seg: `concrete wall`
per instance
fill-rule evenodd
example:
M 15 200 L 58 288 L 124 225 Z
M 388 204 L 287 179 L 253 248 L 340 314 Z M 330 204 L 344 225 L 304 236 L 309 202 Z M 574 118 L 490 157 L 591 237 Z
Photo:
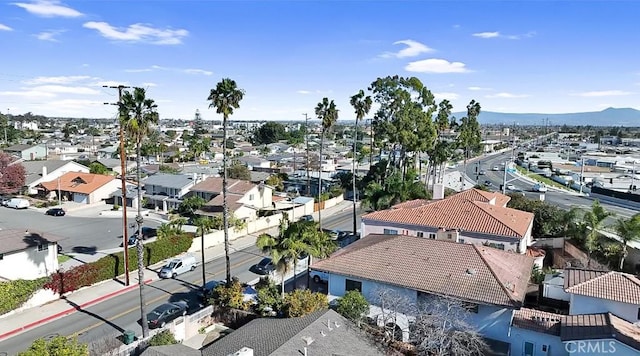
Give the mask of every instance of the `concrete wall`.
M 511 355 L 524 355 L 524 349 L 525 341 L 534 344 L 534 355 L 539 356 L 548 355 L 559 356 L 570 355 L 565 349 L 565 346 L 562 342 L 559 336 L 551 335 L 543 333 L 540 333 L 529 330 L 512 327 L 510 336 L 511 350 Z M 546 352 L 543 352 L 543 345 L 546 345 Z
M 38 251 L 37 247 L 33 247 L 13 253 L 4 253 L 0 262 L 0 280 L 14 280 L 21 279 L 30 280 L 48 276 L 57 271 L 59 267 L 57 257 L 57 245 L 51 242 L 46 249 L 42 251 Z
M 569 315 L 578 315 L 610 312 L 619 317 L 632 323 L 638 322 L 638 311 L 639 305 L 618 302 L 574 294 L 571 294 L 570 301 L 570 306 Z
M 532 246 L 544 248 L 542 247 L 547 247 L 555 249 L 562 249 L 564 245 L 564 238 L 560 237 L 556 237 L 558 238 L 546 238 L 536 239 Z
M 114 179 L 109 182 L 101 187 L 92 192 L 89 199 L 86 203 L 89 204 L 99 202 L 108 199 L 111 195 L 113 193 L 118 190 L 121 186 L 121 180 Z

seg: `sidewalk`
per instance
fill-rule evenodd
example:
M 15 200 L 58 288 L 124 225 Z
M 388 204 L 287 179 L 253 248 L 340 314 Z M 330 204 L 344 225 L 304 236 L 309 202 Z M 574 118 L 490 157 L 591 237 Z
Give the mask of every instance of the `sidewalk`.
M 118 280 L 107 280 L 92 286 L 85 287 L 70 293 L 64 297 L 40 306 L 8 313 L 0 317 L 0 340 L 2 340 L 56 319 L 63 317 L 100 302 L 132 290 L 138 287 L 137 271 L 131 271 L 129 275 L 130 286 L 124 286 L 124 279 L 122 275 Z M 254 245 L 258 236 L 262 233 L 277 233 L 277 227 L 242 236 L 230 241 L 230 251 L 234 252 Z M 205 249 L 205 261 L 208 262 L 224 255 L 224 243 Z M 161 262 L 146 268 L 144 284 L 160 279 L 155 271 L 165 263 Z M 323 216 L 330 216 L 352 206 L 352 201 L 343 201 L 335 206 L 324 210 Z M 194 254 L 200 262 L 200 252 Z M 98 258 L 107 252 L 102 252 Z M 21 326 L 16 328 L 17 324 Z

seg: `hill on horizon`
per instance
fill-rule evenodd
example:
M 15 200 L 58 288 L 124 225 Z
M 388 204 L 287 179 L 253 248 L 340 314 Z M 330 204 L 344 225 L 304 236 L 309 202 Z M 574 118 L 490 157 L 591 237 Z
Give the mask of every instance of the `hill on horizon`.
M 544 125 L 544 120 L 549 119 L 549 125 L 555 126 L 562 125 L 576 126 L 580 125 L 584 126 L 588 125 L 595 126 L 620 126 L 635 127 L 640 126 L 640 111 L 632 108 L 608 108 L 601 111 L 593 112 L 586 112 L 555 114 L 531 113 L 505 113 L 486 111 L 481 111 L 478 118 L 480 124 L 498 125 L 503 123 L 505 126 L 518 125 L 536 125 L 540 126 Z M 465 111 L 452 114 L 458 119 L 466 115 Z

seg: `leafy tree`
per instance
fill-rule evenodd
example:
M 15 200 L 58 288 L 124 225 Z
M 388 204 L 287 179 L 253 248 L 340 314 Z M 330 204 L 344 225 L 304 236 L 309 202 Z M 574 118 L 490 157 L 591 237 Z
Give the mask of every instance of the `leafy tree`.
M 481 133 L 479 123 L 477 119 L 481 109 L 480 104 L 473 99 L 468 106 L 467 104 L 467 115 L 461 119 L 459 127 L 459 134 L 457 139 L 458 145 L 464 152 L 464 165 L 466 168 L 466 163 L 470 155 L 470 154 L 478 152 L 481 148 Z
M 316 311 L 328 308 L 328 302 L 327 295 L 320 293 L 312 292 L 308 289 L 297 289 L 287 294 L 284 299 L 284 305 L 285 315 L 288 317 L 301 317 L 312 313 Z
M 532 232 L 532 236 L 539 237 L 557 237 L 564 236 L 565 229 L 567 225 L 562 222 L 564 218 L 564 211 L 558 207 L 539 200 L 530 199 L 519 194 L 512 194 L 508 194 L 511 199 L 507 205 L 507 207 L 513 208 L 519 210 L 530 212 L 534 214 L 534 219 Z
M 616 231 L 621 240 L 622 249 L 620 259 L 619 269 L 622 270 L 624 266 L 624 261 L 628 255 L 627 246 L 631 242 L 640 241 L 640 212 L 627 219 L 617 219 L 615 227 Z
M 108 169 L 102 164 L 98 162 L 94 162 L 89 165 L 90 171 L 90 173 L 95 174 L 99 174 L 104 175 L 108 173 Z
M 599 201 L 595 200 L 592 204 L 591 210 L 585 212 L 583 218 L 586 225 L 589 230 L 584 244 L 588 254 L 588 261 L 587 266 L 590 266 L 591 260 L 591 254 L 596 250 L 597 246 L 598 238 L 600 234 L 599 230 L 601 229 L 604 222 L 607 218 L 614 215 L 613 213 L 606 211 L 606 209 L 600 205 Z
M 329 99 L 325 97 L 317 105 L 315 109 L 315 113 L 317 117 L 321 122 L 322 131 L 321 132 L 321 141 L 319 153 L 319 160 L 320 158 L 318 173 L 319 171 L 318 184 L 318 200 L 321 201 L 322 187 L 322 171 L 323 149 L 325 136 L 328 130 L 335 124 L 338 119 L 338 110 L 333 100 L 329 101 Z M 321 220 L 321 213 L 318 209 L 318 222 L 321 229 L 322 225 Z
M 194 136 L 200 137 L 204 134 L 208 132 L 207 131 L 204 126 L 204 122 L 198 109 L 196 112 L 194 118 Z
M 248 310 L 250 303 L 244 300 L 243 287 L 238 278 L 234 277 L 230 282 L 218 285 L 213 289 L 209 303 L 223 308 L 227 308 L 244 310 Z
M 284 181 L 281 175 L 279 174 L 273 174 L 267 178 L 265 182 L 268 185 L 274 187 L 276 191 L 284 191 Z
M 131 137 L 136 146 L 136 168 L 137 182 L 141 182 L 141 145 L 144 139 L 150 132 L 153 125 L 157 124 L 159 117 L 157 110 L 157 106 L 153 99 L 147 98 L 145 89 L 141 88 L 135 88 L 133 92 L 127 91 L 123 92 L 122 99 L 119 103 L 119 117 L 129 137 Z M 144 268 L 138 268 L 138 276 L 140 292 L 140 305 L 142 329 L 144 338 L 148 337 L 148 326 L 146 316 L 146 307 L 144 299 Z M 137 243 L 138 265 L 143 267 L 144 257 L 144 251 L 142 243 L 142 204 L 138 204 L 138 208 L 136 220 L 138 224 L 138 238 Z M 142 190 L 138 188 L 138 201 L 142 203 Z
M 174 334 L 169 330 L 162 330 L 162 331 L 152 336 L 149 341 L 149 346 L 159 346 L 177 344 L 179 343 L 175 338 Z
M 256 130 L 253 136 L 252 141 L 253 145 L 263 145 L 268 144 L 275 143 L 281 140 L 287 139 L 287 135 L 285 126 L 277 122 L 271 121 L 267 122 Z
M 22 164 L 14 161 L 13 157 L 9 154 L 4 152 L 0 152 L 0 194 L 13 194 L 19 192 L 24 187 L 26 178 L 26 170 Z
M 239 108 L 239 102 L 243 99 L 245 92 L 237 87 L 236 81 L 224 77 L 221 82 L 217 83 L 216 88 L 210 90 L 210 93 L 207 99 L 211 101 L 209 108 L 215 107 L 217 113 L 223 115 L 223 142 L 227 141 L 227 126 L 229 116 L 233 114 L 233 110 Z M 223 199 L 223 218 L 224 230 L 225 252 L 226 276 L 227 283 L 231 280 L 231 272 L 229 252 L 228 216 L 227 193 L 227 166 L 228 154 L 226 148 L 223 151 L 223 185 L 222 189 Z
M 89 356 L 89 351 L 87 345 L 79 343 L 76 338 L 69 339 L 60 335 L 50 340 L 40 339 L 35 340 L 27 350 L 19 353 L 18 356 Z
M 250 181 L 251 179 L 251 174 L 249 169 L 244 165 L 240 163 L 235 163 L 228 168 L 228 177 L 232 179 L 237 179 L 241 180 Z
M 267 277 L 262 277 L 256 285 L 255 288 L 257 292 L 257 310 L 261 312 L 264 315 L 269 314 L 270 311 L 277 312 L 281 311 L 284 301 L 277 285 L 271 281 L 271 279 Z
M 416 172 L 410 169 L 404 180 L 400 171 L 395 171 L 385 180 L 384 185 L 373 181 L 368 184 L 365 189 L 362 201 L 364 207 L 375 211 L 387 209 L 394 205 L 405 201 L 417 199 L 426 199 L 430 197 L 430 193 L 426 189 L 425 185 L 416 180 Z
M 338 299 L 337 303 L 337 307 L 336 311 L 345 317 L 359 324 L 359 323 L 367 312 L 369 311 L 369 304 L 365 297 L 357 290 L 351 290 L 346 293 L 343 297 Z
M 177 132 L 174 130 L 167 130 L 165 133 L 165 134 L 169 140 L 173 141 L 174 140 L 177 138 Z
M 177 210 L 180 215 L 188 217 L 192 217 L 195 216 L 195 212 L 200 209 L 206 204 L 206 201 L 202 198 L 198 196 L 191 196 L 184 199 L 179 205 Z

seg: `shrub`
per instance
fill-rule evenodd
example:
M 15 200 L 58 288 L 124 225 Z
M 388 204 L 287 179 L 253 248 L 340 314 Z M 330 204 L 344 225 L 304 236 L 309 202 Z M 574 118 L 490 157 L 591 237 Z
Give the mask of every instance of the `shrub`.
M 244 301 L 243 289 L 242 285 L 237 277 L 233 277 L 231 282 L 229 285 L 225 284 L 220 284 L 213 289 L 209 303 L 216 305 L 222 308 L 227 308 L 244 310 L 248 310 L 250 303 Z
M 35 340 L 27 350 L 17 354 L 20 356 L 56 356 L 60 355 L 69 356 L 89 356 L 88 345 L 79 343 L 76 338 L 68 339 L 63 336 L 57 336 L 51 340 L 39 339 Z
M 148 343 L 148 346 L 160 346 L 167 345 L 178 344 L 178 342 L 175 338 L 174 334 L 169 330 L 164 330 L 152 336 Z
M 257 295 L 257 303 L 256 310 L 264 315 L 270 310 L 277 312 L 281 311 L 283 303 L 284 302 L 281 296 L 278 286 L 274 283 L 267 277 L 263 277 L 256 285 Z
M 285 314 L 289 317 L 301 317 L 322 309 L 326 309 L 328 306 L 328 300 L 326 295 L 319 293 L 312 292 L 307 289 L 302 290 L 295 290 L 285 296 L 284 305 Z
M 34 280 L 19 280 L 4 282 L 0 282 L 0 315 L 8 312 L 17 308 L 25 302 L 38 290 L 47 282 L 47 277 Z
M 369 309 L 369 304 L 362 294 L 356 290 L 351 290 L 345 294 L 342 298 L 338 299 L 336 311 L 342 315 L 349 319 L 357 322 L 361 320 L 363 316 Z

